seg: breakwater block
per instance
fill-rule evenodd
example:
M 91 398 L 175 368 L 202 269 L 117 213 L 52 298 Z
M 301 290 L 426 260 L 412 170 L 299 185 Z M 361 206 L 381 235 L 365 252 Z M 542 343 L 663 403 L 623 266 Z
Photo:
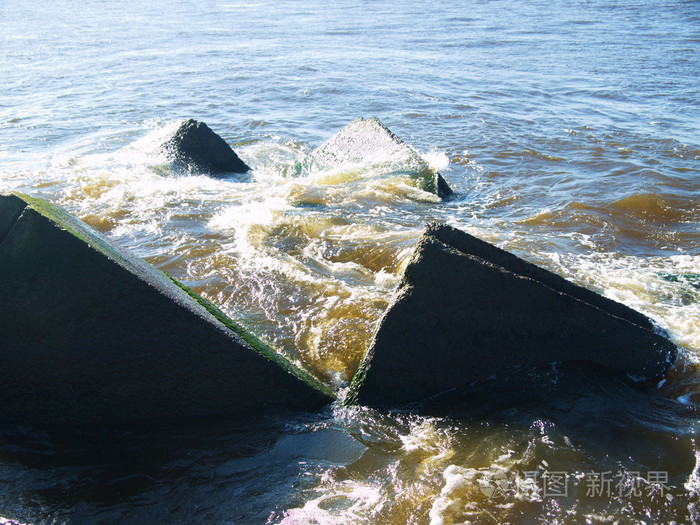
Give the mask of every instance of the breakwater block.
M 406 270 L 393 302 L 384 315 L 370 348 L 352 384 L 353 396 L 362 405 L 389 405 L 418 401 L 448 391 L 532 367 L 547 366 L 551 363 L 570 363 L 583 362 L 628 375 L 637 380 L 658 379 L 676 359 L 677 348 L 658 332 L 647 317 L 621 304 L 567 281 L 561 277 L 452 227 L 434 224 L 427 227 Z
M 266 344 L 228 318 L 212 304 L 106 238 L 60 208 L 45 201 L 20 194 L 0 195 L 0 400 L 0 420 L 65 424 L 242 413 L 272 407 L 309 409 L 321 406 L 331 399 L 332 393 L 304 370 L 287 361 Z
M 386 166 L 395 171 L 403 171 L 408 172 L 421 181 L 421 189 L 436 194 L 443 199 L 449 197 L 453 192 L 445 179 L 435 170 L 414 150 L 395 135 L 376 118 L 357 118 L 333 135 L 319 147 L 311 153 L 312 164 L 321 169 L 333 169 L 343 165 L 370 164 Z
M 213 132 L 205 123 L 192 119 L 187 119 L 165 138 L 160 146 L 160 150 L 164 152 L 178 168 L 191 172 L 202 172 L 214 175 L 223 175 L 227 173 L 244 173 L 250 170 L 249 166 L 244 163 L 222 137 Z

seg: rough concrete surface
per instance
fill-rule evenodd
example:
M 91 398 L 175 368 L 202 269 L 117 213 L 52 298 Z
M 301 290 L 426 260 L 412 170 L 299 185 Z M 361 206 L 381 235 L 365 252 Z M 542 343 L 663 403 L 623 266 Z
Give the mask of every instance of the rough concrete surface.
M 250 170 L 249 166 L 244 163 L 222 137 L 213 132 L 205 123 L 190 118 L 181 123 L 174 133 L 165 140 L 161 147 L 179 168 L 190 171 L 207 173 L 213 175 L 223 175 L 227 173 L 244 173 Z
M 360 164 L 378 164 L 388 166 L 396 170 L 409 172 L 422 180 L 423 189 L 445 199 L 454 193 L 444 178 L 437 172 L 414 150 L 395 135 L 376 118 L 357 118 L 333 135 L 311 154 L 313 164 L 322 169 L 330 169 L 345 165 Z
M 331 394 L 306 372 L 288 362 L 267 345 L 223 315 L 215 307 L 132 254 L 114 244 L 68 213 L 42 200 L 17 194 L 0 197 L 0 369 L 4 373 L 0 386 L 0 420 L 51 423 L 77 423 L 238 413 L 270 407 L 313 408 L 325 404 Z
M 655 331 L 650 320 L 634 310 L 577 285 L 459 230 L 443 225 L 430 225 L 418 245 L 393 302 L 385 313 L 353 385 L 357 401 L 362 404 L 379 405 L 412 402 L 495 376 L 555 362 L 587 362 L 637 378 L 649 380 L 660 377 L 676 358 L 676 347 Z

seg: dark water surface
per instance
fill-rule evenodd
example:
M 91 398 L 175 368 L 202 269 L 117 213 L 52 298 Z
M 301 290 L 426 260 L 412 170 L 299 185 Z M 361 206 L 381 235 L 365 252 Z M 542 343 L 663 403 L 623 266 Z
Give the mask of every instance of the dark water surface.
M 119 523 L 451 524 L 464 523 L 700 523 L 700 369 L 700 3 L 693 1 L 622 1 L 316 2 L 154 2 L 60 1 L 43 3 L 2 0 L 0 4 L 0 191 L 18 190 L 59 204 L 152 263 L 190 285 L 288 354 L 340 387 L 348 382 L 426 221 L 446 221 L 651 316 L 680 345 L 683 356 L 665 381 L 648 393 L 611 380 L 562 381 L 558 369 L 542 378 L 538 395 L 514 404 L 500 399 L 498 389 L 482 399 L 431 410 L 431 415 L 331 406 L 319 413 L 289 413 L 101 429 L 47 429 L 6 425 L 0 431 L 0 523 L 46 524 Z M 458 194 L 446 203 L 410 185 L 410 176 L 385 178 L 371 166 L 299 174 L 292 165 L 353 118 L 376 116 L 440 170 Z M 254 170 L 247 181 L 177 176 L 145 154 L 143 136 L 188 116 L 203 120 L 224 137 Z

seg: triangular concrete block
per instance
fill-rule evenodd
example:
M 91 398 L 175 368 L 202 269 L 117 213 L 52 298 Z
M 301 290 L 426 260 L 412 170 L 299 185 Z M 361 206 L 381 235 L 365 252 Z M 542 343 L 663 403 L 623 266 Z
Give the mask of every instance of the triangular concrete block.
M 18 194 L 0 197 L 0 368 L 4 376 L 0 384 L 0 420 L 75 423 L 238 413 L 271 407 L 316 408 L 330 400 L 332 393 L 306 372 L 277 354 L 274 350 L 222 314 L 218 309 L 180 284 L 107 239 L 61 209 L 42 200 Z
M 391 170 L 408 172 L 421 181 L 421 189 L 436 194 L 442 198 L 449 197 L 453 192 L 443 177 L 437 172 L 414 150 L 395 135 L 376 118 L 357 118 L 332 136 L 311 154 L 312 165 L 320 169 L 333 169 L 347 165 L 366 164 L 380 165 Z
M 386 405 L 416 401 L 476 382 L 529 367 L 539 367 L 558 362 L 587 362 L 640 379 L 649 380 L 660 377 L 675 360 L 676 347 L 656 331 L 650 320 L 636 311 L 581 287 L 466 233 L 448 226 L 430 225 L 422 237 L 408 266 L 394 300 L 384 315 L 368 352 L 353 383 L 354 396 L 360 404 Z
M 205 123 L 192 119 L 187 119 L 151 133 L 134 144 L 138 147 L 146 150 L 145 152 L 158 158 L 162 158 L 171 163 L 174 169 L 188 173 L 200 173 L 218 177 L 233 173 L 244 173 L 250 170 L 249 166 L 243 162 L 223 138 L 214 132 Z

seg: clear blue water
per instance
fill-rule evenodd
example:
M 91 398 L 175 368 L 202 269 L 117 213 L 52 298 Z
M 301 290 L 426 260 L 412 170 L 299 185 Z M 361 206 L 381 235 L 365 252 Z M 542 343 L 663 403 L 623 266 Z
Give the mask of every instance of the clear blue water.
M 1 0 L 0 5 L 0 191 L 18 190 L 55 201 L 146 259 L 182 279 L 292 355 L 347 375 L 424 222 L 445 220 L 648 314 L 680 344 L 684 358 L 652 397 L 601 391 L 577 408 L 485 409 L 476 415 L 430 417 L 333 407 L 320 414 L 271 415 L 252 420 L 184 424 L 167 430 L 138 428 L 54 434 L 31 428 L 7 428 L 0 443 L 0 518 L 28 523 L 480 523 L 694 523 L 700 521 L 697 426 L 700 298 L 696 283 L 660 276 L 700 274 L 700 3 L 693 1 L 437 1 L 219 2 L 62 1 L 38 3 Z M 439 168 L 458 194 L 443 204 L 368 182 L 348 190 L 343 180 L 323 194 L 329 213 L 291 215 L 286 207 L 294 195 L 316 191 L 315 180 L 290 180 L 285 168 L 355 118 L 375 116 Z M 247 183 L 165 175 L 120 149 L 176 120 L 191 117 L 208 122 L 254 169 Z M 487 498 L 475 481 L 482 469 L 543 470 L 543 462 L 560 471 L 669 472 L 672 495 L 587 497 L 584 482 L 566 498 Z M 377 234 L 386 240 L 383 273 L 364 249 Z M 365 323 L 334 331 L 349 310 Z M 284 251 L 290 230 L 307 258 Z M 332 354 L 340 347 L 347 357 L 338 364 Z M 357 260 L 363 271 L 337 265 Z M 355 221 L 337 229 L 338 216 Z

